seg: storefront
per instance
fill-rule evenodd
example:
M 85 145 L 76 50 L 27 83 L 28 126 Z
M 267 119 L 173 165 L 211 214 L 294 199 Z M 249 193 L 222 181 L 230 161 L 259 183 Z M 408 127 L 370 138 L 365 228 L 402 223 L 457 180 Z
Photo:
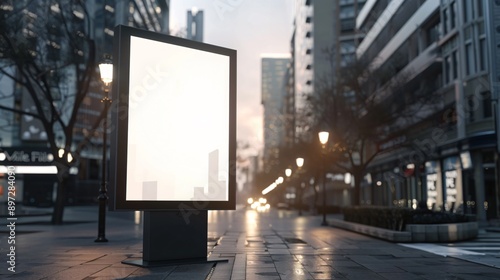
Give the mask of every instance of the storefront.
M 57 167 L 53 165 L 53 156 L 48 149 L 38 148 L 5 148 L 0 151 L 0 202 L 6 202 L 8 199 L 8 191 L 7 171 L 10 166 L 13 166 L 15 171 L 15 201 L 25 205 L 42 206 L 51 206 L 53 200 L 54 192 L 57 182 Z
M 479 221 L 484 221 L 498 218 L 498 192 L 496 188 L 496 176 L 494 160 L 494 153 L 482 150 L 474 152 L 465 151 L 455 155 L 450 155 L 443 158 L 425 162 L 422 174 L 410 174 L 406 171 L 402 173 L 396 168 L 372 173 L 372 177 L 376 178 L 373 183 L 375 204 L 381 205 L 416 208 L 415 202 L 424 201 L 428 209 L 471 215 L 475 215 Z

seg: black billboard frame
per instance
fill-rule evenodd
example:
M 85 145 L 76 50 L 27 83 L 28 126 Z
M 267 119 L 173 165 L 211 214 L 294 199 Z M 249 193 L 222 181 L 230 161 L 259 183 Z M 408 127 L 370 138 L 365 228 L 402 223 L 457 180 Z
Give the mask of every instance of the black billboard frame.
M 111 107 L 110 168 L 109 172 L 110 176 L 109 192 L 110 194 L 109 210 L 133 210 L 154 211 L 179 210 L 189 217 L 196 210 L 235 210 L 236 202 L 236 62 L 237 54 L 236 50 L 190 40 L 159 33 L 126 26 L 118 25 L 114 31 L 113 67 L 114 66 L 112 95 L 113 103 Z M 152 200 L 132 201 L 126 199 L 126 185 L 128 126 L 128 120 L 130 71 L 130 43 L 131 36 L 142 38 L 222 55 L 229 57 L 229 118 L 229 129 L 228 134 L 229 140 L 228 179 L 228 200 L 224 201 L 208 200 Z

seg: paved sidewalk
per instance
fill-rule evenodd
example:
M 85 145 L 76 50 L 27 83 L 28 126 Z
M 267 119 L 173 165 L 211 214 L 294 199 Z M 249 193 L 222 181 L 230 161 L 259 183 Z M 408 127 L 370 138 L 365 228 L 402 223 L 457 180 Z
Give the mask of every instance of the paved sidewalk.
M 347 231 L 330 227 L 321 227 L 321 217 L 317 216 L 313 217 L 309 216 L 297 217 L 296 213 L 286 212 L 256 214 L 251 211 L 241 214 L 246 222 L 246 232 L 234 226 L 225 233 L 213 251 L 213 255 L 231 257 L 233 263 L 225 264 L 218 264 L 211 279 L 227 279 L 227 272 L 232 268 L 231 279 L 423 279 L 500 279 L 500 269 L 474 263 L 454 258 L 445 257 Z
M 134 212 L 120 213 L 108 212 L 106 226 L 106 236 L 109 242 L 105 243 L 94 243 L 97 236 L 97 207 L 67 207 L 65 213 L 66 225 L 54 226 L 49 223 L 51 216 L 19 217 L 16 223 L 15 250 L 15 274 L 7 269 L 11 266 L 6 262 L 11 247 L 7 243 L 7 236 L 5 224 L 6 218 L 2 217 L 2 234 L 0 240 L 0 279 L 59 279 L 63 280 L 80 279 L 194 279 L 205 279 L 213 269 L 214 263 L 176 266 L 158 267 L 148 269 L 120 263 L 124 260 L 142 259 L 142 224 L 134 224 Z
M 7 279 L 191 279 L 373 279 L 500 279 L 500 269 L 478 264 L 455 258 L 449 258 L 331 227 L 320 227 L 321 216 L 297 216 L 297 212 L 276 210 L 266 213 L 243 209 L 232 211 L 209 211 L 209 258 L 225 258 L 228 262 L 160 267 L 148 269 L 122 264 L 123 260 L 140 259 L 142 255 L 142 225 L 134 223 L 134 212 L 123 213 L 109 212 L 107 216 L 106 236 L 109 243 L 94 243 L 97 233 L 97 207 L 68 207 L 65 214 L 66 225 L 54 226 L 42 222 L 50 217 L 23 217 L 18 219 L 16 226 L 16 274 L 8 271 L 7 255 L 9 250 L 7 242 L 8 233 L 2 233 L 0 240 L 0 278 Z

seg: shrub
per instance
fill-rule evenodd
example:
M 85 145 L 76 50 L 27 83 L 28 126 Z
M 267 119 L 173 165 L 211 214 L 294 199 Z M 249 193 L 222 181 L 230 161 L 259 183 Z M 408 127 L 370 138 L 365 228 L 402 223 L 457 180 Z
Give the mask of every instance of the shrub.
M 415 210 L 408 208 L 389 207 L 379 206 L 356 206 L 352 207 L 344 207 L 343 212 L 345 221 L 358 223 L 398 231 L 403 231 L 406 224 L 433 224 L 456 223 L 467 222 L 471 220 L 467 216 L 455 213 L 441 212 L 435 212 L 428 210 L 419 209 Z
M 408 223 L 413 224 L 433 224 L 456 223 L 461 223 L 471 221 L 467 216 L 460 214 L 445 212 L 435 212 L 431 211 L 413 210 Z

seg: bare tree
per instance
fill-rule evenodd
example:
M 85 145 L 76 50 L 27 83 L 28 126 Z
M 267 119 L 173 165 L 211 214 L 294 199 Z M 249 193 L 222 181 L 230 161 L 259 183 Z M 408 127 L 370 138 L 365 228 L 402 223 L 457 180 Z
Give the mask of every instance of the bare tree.
M 80 143 L 75 143 L 75 132 L 78 131 L 77 118 L 90 89 L 97 84 L 96 73 L 95 42 L 88 35 L 89 26 L 87 26 L 89 16 L 85 7 L 85 1 L 75 0 L 56 0 L 52 1 L 7 1 L 0 13 L 0 74 L 13 80 L 16 85 L 16 90 L 13 94 L 31 100 L 34 110 L 28 110 L 19 106 L 0 106 L 0 110 L 6 110 L 21 116 L 29 116 L 38 120 L 45 133 L 38 140 L 49 145 L 57 170 L 58 186 L 51 223 L 61 224 L 63 220 L 65 187 L 67 187 L 70 168 L 79 162 L 79 152 L 94 133 L 88 130 L 84 138 L 79 138 Z M 102 114 L 93 125 L 93 129 L 97 128 Z M 64 147 L 64 152 L 59 154 L 60 147 Z M 9 97 L 3 93 L 2 97 Z
M 412 71 L 394 66 L 375 67 L 365 61 L 355 60 L 348 65 L 329 75 L 317 83 L 316 91 L 307 98 L 307 114 L 312 132 L 327 128 L 331 133 L 331 139 L 328 146 L 328 156 L 327 165 L 340 171 L 352 173 L 355 183 L 352 195 L 352 205 L 360 205 L 360 187 L 366 172 L 366 168 L 381 151 L 377 146 L 382 141 L 427 117 L 433 112 L 435 96 L 428 93 L 431 86 L 419 81 L 414 81 Z

